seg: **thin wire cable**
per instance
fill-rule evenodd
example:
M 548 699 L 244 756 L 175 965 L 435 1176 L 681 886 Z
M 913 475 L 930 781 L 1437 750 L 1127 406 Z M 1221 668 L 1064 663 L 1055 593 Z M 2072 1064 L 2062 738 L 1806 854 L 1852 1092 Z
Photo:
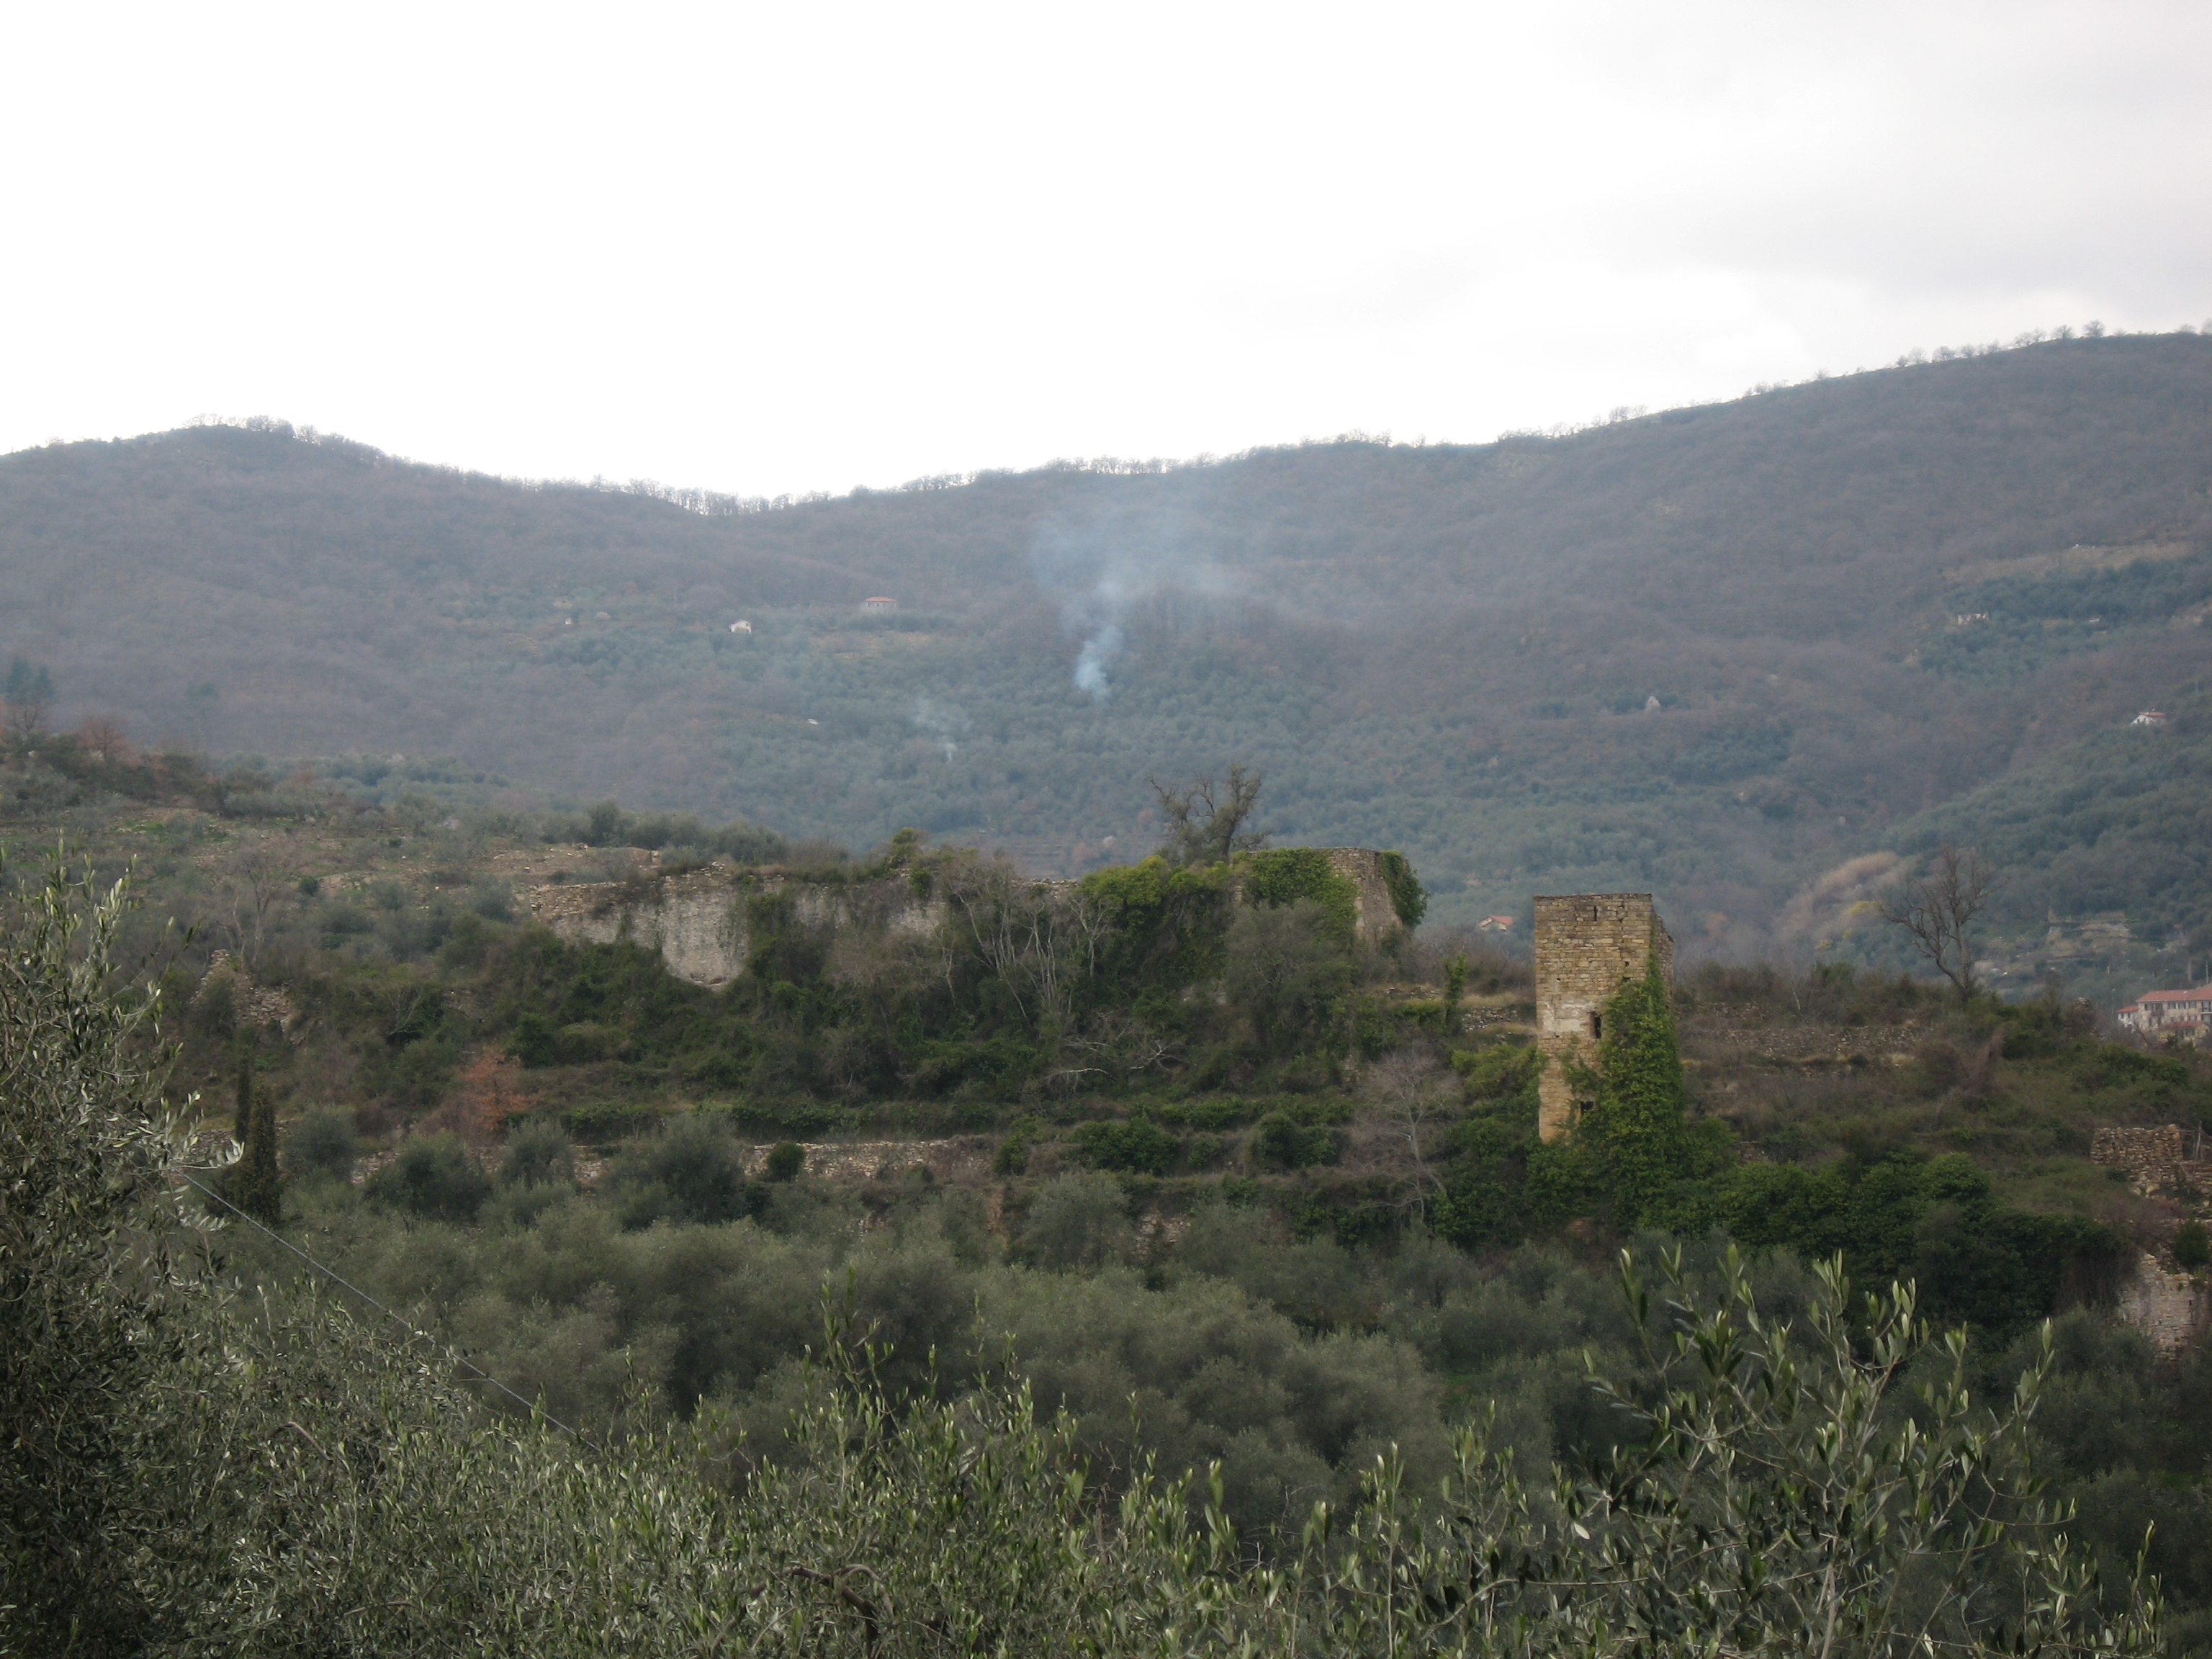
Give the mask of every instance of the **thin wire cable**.
M 542 1405 L 527 1399 L 459 1352 L 414 1325 L 403 1316 L 349 1281 L 188 1173 L 180 1169 L 175 1171 L 184 1181 L 333 1281 L 399 1324 L 413 1336 L 441 1349 L 457 1363 L 474 1372 L 477 1377 L 510 1397 L 525 1408 L 597 1451 L 605 1449 L 586 1434 L 544 1412 Z

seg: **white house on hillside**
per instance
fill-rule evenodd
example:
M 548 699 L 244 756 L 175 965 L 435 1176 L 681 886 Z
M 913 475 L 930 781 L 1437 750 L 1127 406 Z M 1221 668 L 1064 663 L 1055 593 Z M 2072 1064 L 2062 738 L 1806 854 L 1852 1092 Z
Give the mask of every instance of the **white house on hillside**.
M 2116 1012 L 2116 1019 L 2123 1028 L 2141 1035 L 2202 1036 L 2212 1024 L 2212 987 L 2200 988 L 2149 992 Z

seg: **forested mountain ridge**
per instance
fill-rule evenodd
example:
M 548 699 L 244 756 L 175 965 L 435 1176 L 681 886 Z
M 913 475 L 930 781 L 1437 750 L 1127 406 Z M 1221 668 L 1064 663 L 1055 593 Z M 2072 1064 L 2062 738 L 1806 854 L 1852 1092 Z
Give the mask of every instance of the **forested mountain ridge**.
M 1012 847 L 1040 871 L 1081 869 L 1147 843 L 1150 775 L 1186 774 L 1243 757 L 1268 772 L 1266 817 L 1282 840 L 1403 847 L 1433 890 L 1438 920 L 1521 909 L 1531 890 L 1651 887 L 1692 951 L 1818 944 L 1813 886 L 1856 855 L 1914 849 L 1944 802 L 2179 697 L 2205 672 L 2212 563 L 2212 339 L 2167 335 L 2058 342 L 1826 380 L 1561 436 L 1465 447 L 1338 441 L 1179 467 L 1071 465 L 776 506 L 475 477 L 277 428 L 206 428 L 0 458 L 0 646 L 52 666 L 63 717 L 113 709 L 142 736 L 290 757 L 368 749 L 454 754 L 539 788 L 753 817 L 781 831 L 872 843 L 901 823 Z M 2040 848 L 2010 887 L 2020 924 L 2043 920 L 2045 866 L 2097 865 L 2095 845 Z M 2141 925 L 2201 927 L 2212 886 L 2165 887 Z

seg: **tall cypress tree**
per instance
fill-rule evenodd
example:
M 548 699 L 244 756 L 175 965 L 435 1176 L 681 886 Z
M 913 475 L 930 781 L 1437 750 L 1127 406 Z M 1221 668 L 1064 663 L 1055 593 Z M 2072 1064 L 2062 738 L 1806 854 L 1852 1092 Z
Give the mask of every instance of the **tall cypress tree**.
M 250 1058 L 241 1058 L 235 1082 L 234 1102 L 234 1139 L 242 1146 L 246 1146 L 252 1130 L 253 1100 Z
M 240 1060 L 236 1093 L 236 1135 L 243 1149 L 239 1163 L 232 1168 L 229 1198 L 239 1210 L 270 1226 L 281 1221 L 281 1179 L 278 1168 L 276 1132 L 273 1103 L 257 1097 L 252 1084 L 251 1057 Z

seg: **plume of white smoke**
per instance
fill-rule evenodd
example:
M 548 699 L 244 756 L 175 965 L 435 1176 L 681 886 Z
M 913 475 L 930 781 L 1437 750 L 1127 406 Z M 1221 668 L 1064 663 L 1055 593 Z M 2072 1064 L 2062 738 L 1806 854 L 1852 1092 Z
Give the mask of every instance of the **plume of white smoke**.
M 1083 643 L 1079 652 L 1073 677 L 1074 685 L 1102 702 L 1111 694 L 1111 684 L 1107 672 L 1123 652 L 1125 637 L 1120 624 L 1109 622 L 1097 628 Z
M 1080 525 L 1056 524 L 1043 528 L 1032 550 L 1032 567 L 1042 586 L 1060 595 L 1062 625 L 1070 637 L 1080 640 L 1073 672 L 1073 686 L 1101 703 L 1112 696 L 1115 670 L 1129 648 L 1126 622 L 1135 607 L 1165 595 L 1182 594 L 1205 599 L 1227 598 L 1237 588 L 1234 574 L 1199 544 L 1180 514 L 1154 508 L 1135 512 L 1101 512 Z
M 948 762 L 957 754 L 958 738 L 964 736 L 972 727 L 969 717 L 957 707 L 939 705 L 927 696 L 917 697 L 909 714 L 910 723 L 918 730 L 933 737 Z

